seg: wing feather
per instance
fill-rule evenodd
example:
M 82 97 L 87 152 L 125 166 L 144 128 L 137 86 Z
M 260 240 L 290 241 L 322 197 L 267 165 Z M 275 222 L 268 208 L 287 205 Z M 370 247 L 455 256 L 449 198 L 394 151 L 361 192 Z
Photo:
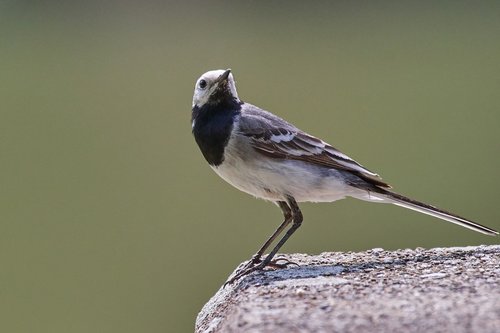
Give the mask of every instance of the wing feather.
M 253 106 L 250 106 L 241 114 L 239 130 L 241 135 L 248 137 L 253 148 L 258 152 L 268 157 L 279 159 L 286 159 L 302 161 L 325 167 L 347 171 L 352 173 L 371 184 L 377 186 L 384 188 L 390 188 L 390 185 L 382 181 L 381 178 L 332 146 L 323 141 L 300 130 L 280 118 Z

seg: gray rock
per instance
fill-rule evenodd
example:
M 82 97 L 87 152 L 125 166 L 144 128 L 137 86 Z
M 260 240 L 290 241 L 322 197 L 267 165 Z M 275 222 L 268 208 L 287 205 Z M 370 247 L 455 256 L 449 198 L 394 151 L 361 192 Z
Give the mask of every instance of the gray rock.
M 221 288 L 203 308 L 196 321 L 196 332 L 212 333 L 217 332 L 500 332 L 500 245 L 475 247 L 426 249 L 388 251 L 377 249 L 356 253 L 325 253 L 315 256 L 300 254 L 281 256 L 300 265 L 294 268 L 256 272 L 225 288 Z

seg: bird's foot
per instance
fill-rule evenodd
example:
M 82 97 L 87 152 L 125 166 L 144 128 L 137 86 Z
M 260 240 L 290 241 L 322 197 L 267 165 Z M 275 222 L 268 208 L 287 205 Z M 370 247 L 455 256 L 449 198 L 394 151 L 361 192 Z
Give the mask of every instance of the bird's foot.
M 281 269 L 288 268 L 292 266 L 300 267 L 298 266 L 300 265 L 296 263 L 284 258 L 277 258 L 272 260 L 265 266 L 270 267 L 276 269 Z
M 291 266 L 295 266 L 299 267 L 300 266 L 296 263 L 284 258 L 277 258 L 272 260 L 268 262 L 264 259 L 264 260 L 259 256 L 253 256 L 251 260 L 250 260 L 244 265 L 236 271 L 236 274 L 225 282 L 223 287 L 233 283 L 237 280 L 255 271 L 262 270 L 266 267 L 269 267 L 275 269 L 279 269 L 288 268 Z
M 257 270 L 257 266 L 263 262 L 261 256 L 260 256 L 256 254 L 248 261 L 242 266 L 237 269 L 235 275 L 227 280 L 224 284 L 223 287 L 225 287 L 233 283 L 240 278 L 245 275 L 249 274 L 255 270 Z

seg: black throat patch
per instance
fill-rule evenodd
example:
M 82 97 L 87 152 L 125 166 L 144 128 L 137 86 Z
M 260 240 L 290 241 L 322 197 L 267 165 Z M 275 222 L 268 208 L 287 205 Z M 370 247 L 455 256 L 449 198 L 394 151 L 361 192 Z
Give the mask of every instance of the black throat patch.
M 233 126 L 235 117 L 241 112 L 241 102 L 234 100 L 224 100 L 217 103 L 206 104 L 201 107 L 195 106 L 192 111 L 192 123 L 194 120 L 194 124 L 192 131 L 196 141 L 203 155 L 209 164 L 213 166 L 218 166 L 224 161 L 224 150 L 229 140 Z

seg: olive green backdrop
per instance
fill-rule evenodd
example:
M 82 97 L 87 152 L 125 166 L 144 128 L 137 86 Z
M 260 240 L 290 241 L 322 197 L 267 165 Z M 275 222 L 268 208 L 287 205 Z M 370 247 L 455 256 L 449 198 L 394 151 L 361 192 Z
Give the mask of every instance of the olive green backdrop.
M 438 5 L 395 2 L 335 2 L 318 4 L 297 2 L 197 3 L 108 2 L 104 4 L 66 2 L 0 1 L 0 332 L 192 332 L 196 314 L 238 263 L 250 257 L 282 219 L 279 208 L 239 192 L 220 180 L 206 164 L 190 133 L 190 108 L 194 82 L 204 71 L 232 67 L 240 97 L 286 118 L 308 132 L 323 138 L 379 174 L 400 192 L 456 212 L 500 230 L 499 194 L 500 182 L 500 6 L 498 2 L 442 2 Z M 381 247 L 385 249 L 498 244 L 500 239 L 489 237 L 397 207 L 347 200 L 331 204 L 302 204 L 306 222 L 281 251 L 292 252 L 353 251 Z

